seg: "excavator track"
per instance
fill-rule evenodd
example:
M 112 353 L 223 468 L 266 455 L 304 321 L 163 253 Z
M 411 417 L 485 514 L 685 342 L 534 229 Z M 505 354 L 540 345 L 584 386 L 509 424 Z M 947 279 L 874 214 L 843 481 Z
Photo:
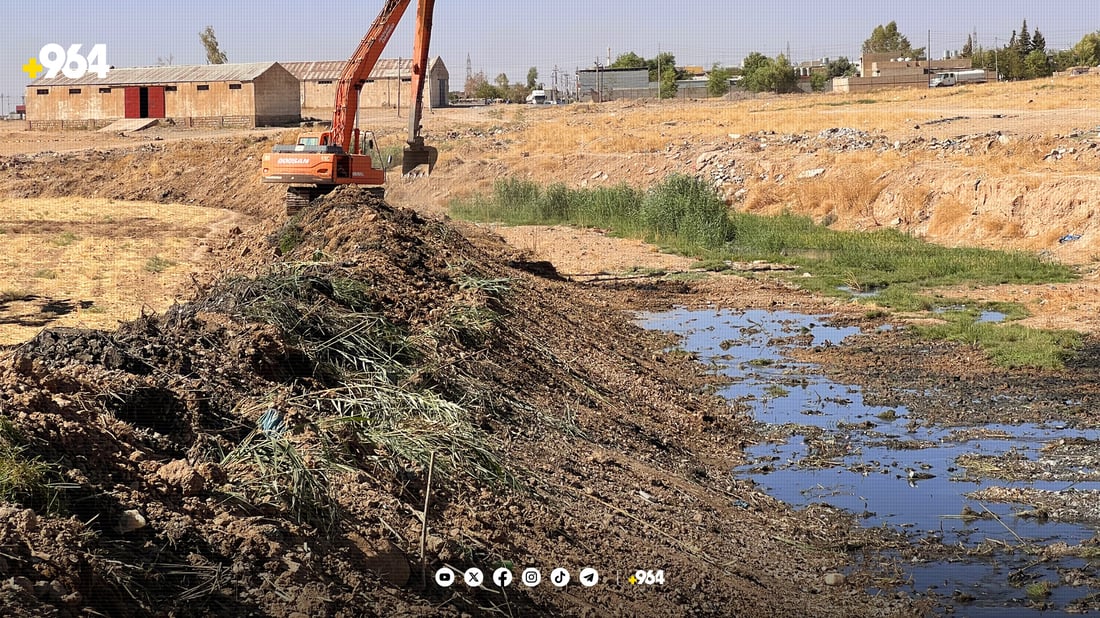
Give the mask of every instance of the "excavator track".
M 335 185 L 322 185 L 320 186 L 294 186 L 288 187 L 285 199 L 286 211 L 287 215 L 292 216 L 296 214 L 306 207 L 315 199 L 331 192 L 335 187 Z
M 288 187 L 285 199 L 286 210 L 287 216 L 293 216 L 308 206 L 316 199 L 333 191 L 339 185 L 321 185 L 319 186 L 294 186 Z M 365 187 L 361 189 L 371 198 L 381 200 L 385 199 L 385 189 L 381 187 Z

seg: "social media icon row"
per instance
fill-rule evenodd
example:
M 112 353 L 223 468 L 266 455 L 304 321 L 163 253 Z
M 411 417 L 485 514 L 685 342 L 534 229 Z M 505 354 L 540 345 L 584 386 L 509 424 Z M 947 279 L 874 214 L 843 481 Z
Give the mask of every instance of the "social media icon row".
M 443 567 L 435 572 L 435 582 L 441 587 L 449 587 L 457 581 L 457 574 L 450 567 Z M 478 587 L 484 584 L 484 573 L 480 568 L 472 567 L 462 573 L 463 582 L 470 587 Z M 530 567 L 523 570 L 519 579 L 526 587 L 536 587 L 542 583 L 542 573 L 536 568 Z M 512 571 L 502 567 L 495 570 L 492 575 L 492 583 L 501 588 L 509 586 L 514 582 Z M 553 585 L 560 588 L 568 585 L 571 580 L 571 575 L 567 569 L 559 567 L 554 569 L 550 575 L 550 580 Z M 586 587 L 595 586 L 599 580 L 599 574 L 597 570 L 589 567 L 581 570 L 579 574 L 579 582 Z

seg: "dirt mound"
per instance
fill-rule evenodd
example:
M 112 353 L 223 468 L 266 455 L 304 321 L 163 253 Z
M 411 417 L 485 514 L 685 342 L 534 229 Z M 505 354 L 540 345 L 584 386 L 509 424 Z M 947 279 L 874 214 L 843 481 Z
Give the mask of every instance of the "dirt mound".
M 211 615 L 332 616 L 466 613 L 688 615 L 861 615 L 888 610 L 890 605 L 821 584 L 821 572 L 844 566 L 844 553 L 814 550 L 858 544 L 849 519 L 822 507 L 796 513 L 726 474 L 747 437 L 744 417 L 706 393 L 705 380 L 687 359 L 658 351 L 667 341 L 633 327 L 602 294 L 561 280 L 488 237 L 467 238 L 451 226 L 343 189 L 253 244 L 283 255 L 249 275 L 227 275 L 163 314 L 146 315 L 113 331 L 50 330 L 11 353 L 0 373 L 0 463 L 22 472 L 2 487 L 6 508 L 0 520 L 0 605 L 6 615 Z M 435 586 L 431 575 L 445 564 L 456 570 L 535 567 L 599 568 L 601 585 L 500 589 Z M 665 569 L 666 586 L 632 586 L 625 579 L 638 568 Z M 421 514 L 427 501 L 428 534 L 421 538 Z
M 261 184 L 259 170 L 259 158 L 278 139 L 261 136 L 243 136 L 205 140 L 191 140 L 106 150 L 93 150 L 64 154 L 50 152 L 6 157 L 0 163 L 5 178 L 0 183 L 0 193 L 13 198 L 55 197 L 75 195 L 123 200 L 193 204 L 211 207 L 227 208 L 253 216 L 276 216 L 282 212 L 281 197 L 285 190 L 282 186 Z

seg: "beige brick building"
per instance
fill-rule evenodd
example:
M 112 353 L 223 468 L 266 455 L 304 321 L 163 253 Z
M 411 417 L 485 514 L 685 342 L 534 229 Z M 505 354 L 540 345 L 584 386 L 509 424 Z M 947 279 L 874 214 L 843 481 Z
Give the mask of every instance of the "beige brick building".
M 324 120 L 331 120 L 335 98 L 336 84 L 347 61 L 317 61 L 313 62 L 290 62 L 282 63 L 300 82 L 300 102 L 303 116 Z M 360 95 L 360 109 L 395 108 L 400 104 L 403 109 L 408 107 L 411 81 L 411 59 L 379 59 Z M 449 72 L 440 57 L 434 57 L 429 60 L 422 105 L 428 109 L 443 107 L 448 104 Z
M 39 78 L 26 87 L 26 110 L 28 123 L 31 129 L 100 128 L 122 118 L 162 119 L 180 126 L 248 127 L 294 123 L 300 121 L 299 81 L 278 62 L 262 63 L 151 67 L 111 69 L 103 79 L 92 73 L 76 79 L 59 76 L 51 79 Z
M 896 53 L 865 53 L 861 58 L 860 67 L 861 73 L 860 77 L 841 78 L 833 78 L 833 90 L 837 92 L 865 92 L 877 89 L 905 87 L 916 88 L 927 87 L 930 79 L 930 74 L 946 71 L 966 70 L 972 68 L 971 59 L 960 57 L 928 60 L 917 60 L 896 57 Z

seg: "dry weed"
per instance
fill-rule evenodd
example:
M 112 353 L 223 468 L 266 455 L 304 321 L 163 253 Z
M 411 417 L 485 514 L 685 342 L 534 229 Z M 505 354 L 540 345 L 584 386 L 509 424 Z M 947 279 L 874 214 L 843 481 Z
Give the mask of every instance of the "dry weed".
M 930 214 L 927 231 L 931 235 L 947 237 L 953 237 L 957 234 L 957 230 L 970 218 L 973 207 L 962 203 L 952 195 L 944 195 L 930 204 L 929 213 Z
M 238 216 L 228 211 L 191 206 L 155 204 L 100 199 L 46 198 L 21 200 L 0 200 L 0 219 L 5 220 L 5 259 L 0 260 L 0 279 L 41 299 L 8 307 L 5 323 L 0 330 L 0 343 L 17 343 L 32 336 L 46 317 L 51 325 L 99 328 L 113 327 L 118 320 L 136 317 L 144 305 L 159 310 L 170 304 L 176 292 L 189 282 L 190 266 L 207 256 L 195 246 L 214 224 Z M 149 273 L 145 267 L 154 254 L 183 266 L 159 273 Z M 68 314 L 43 316 L 38 305 L 52 301 L 73 306 Z M 45 272 L 55 273 L 53 277 L 35 276 Z

